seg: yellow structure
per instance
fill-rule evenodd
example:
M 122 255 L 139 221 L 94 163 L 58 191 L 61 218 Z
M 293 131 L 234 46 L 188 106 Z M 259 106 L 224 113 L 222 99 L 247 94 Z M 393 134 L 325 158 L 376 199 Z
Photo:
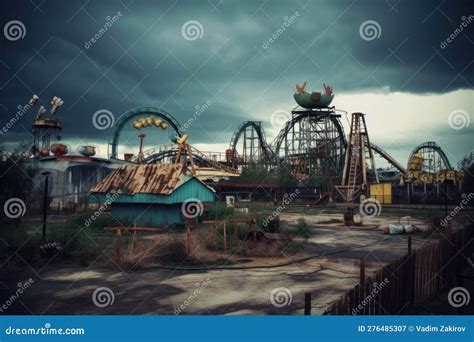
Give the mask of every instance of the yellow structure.
M 196 173 L 196 176 L 199 180 L 204 181 L 212 180 L 217 182 L 221 179 L 228 179 L 231 177 L 237 177 L 241 175 L 238 173 L 234 173 L 228 172 L 214 168 L 206 167 L 199 167 L 195 169 Z
M 419 153 L 414 154 L 409 161 L 408 166 L 407 174 L 409 182 L 410 181 L 415 181 L 419 179 L 421 170 L 424 162 L 424 159 L 421 153 L 417 152 Z
M 420 171 L 423 165 L 424 161 L 424 159 L 421 153 L 417 152 L 419 153 L 414 154 L 412 157 L 409 162 L 408 169 L 408 170 L 419 171 Z
M 423 171 L 420 175 L 418 180 L 422 182 L 423 183 L 430 184 L 434 182 L 435 178 L 435 174 Z
M 177 139 L 177 143 L 180 144 L 184 144 L 188 139 L 188 135 L 186 134 L 184 134 L 181 138 Z
M 462 171 L 448 170 L 441 170 L 437 172 L 436 177 L 436 182 L 438 183 L 442 183 L 446 180 L 448 181 L 452 181 L 453 183 L 457 183 L 461 184 L 463 182 L 464 174 Z
M 370 187 L 370 197 L 377 200 L 380 204 L 391 204 L 392 202 L 392 184 L 390 183 L 381 183 L 377 184 L 371 184 Z
M 456 182 L 456 171 L 454 170 L 448 170 L 446 174 L 446 179 L 451 181 Z
M 137 121 L 133 123 L 133 128 L 137 129 L 141 129 L 142 128 L 142 124 L 139 122 Z
M 408 166 L 407 175 L 408 181 L 420 184 L 427 184 L 442 183 L 446 180 L 451 181 L 454 183 L 462 183 L 463 173 L 458 171 L 452 170 L 441 170 L 436 173 L 431 173 L 426 171 L 422 171 L 423 164 L 424 160 L 422 155 L 418 152 L 412 156 L 409 162 Z
M 132 127 L 138 130 L 145 127 L 150 127 L 152 126 L 159 127 L 165 131 L 168 127 L 168 123 L 158 118 L 155 118 L 149 117 L 147 118 L 141 118 L 135 121 L 132 125 Z
M 160 127 L 162 122 L 162 120 L 157 118 L 155 119 L 154 119 L 153 123 L 156 127 Z
M 408 170 L 407 174 L 408 180 L 408 181 L 413 182 L 411 181 L 416 181 L 420 176 L 420 171 Z

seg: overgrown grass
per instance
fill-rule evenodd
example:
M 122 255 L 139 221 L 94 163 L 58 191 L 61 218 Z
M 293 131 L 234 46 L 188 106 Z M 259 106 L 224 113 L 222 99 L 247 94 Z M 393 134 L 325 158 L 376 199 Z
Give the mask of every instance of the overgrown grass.
M 42 224 L 36 221 L 24 220 L 20 223 L 18 227 L 12 226 L 4 226 L 0 233 L 3 242 L 9 247 L 1 250 L 6 251 L 5 255 L 0 254 L 0 258 L 8 258 L 13 251 L 17 251 L 18 259 L 23 259 L 32 265 L 46 262 L 50 263 L 59 260 L 78 260 L 82 265 L 86 265 L 95 260 L 110 257 L 114 251 L 115 233 L 103 231 L 103 227 L 117 225 L 115 221 L 106 213 L 101 214 L 95 221 L 91 221 L 90 225 L 86 226 L 86 220 L 92 216 L 93 212 L 84 212 L 84 213 L 72 215 L 64 222 L 47 223 L 46 230 L 47 242 L 58 242 L 62 248 L 59 253 L 55 252 L 51 254 L 45 255 L 40 251 L 40 246 L 44 241 L 42 235 Z M 126 233 L 122 238 L 122 245 L 127 245 L 131 239 Z
M 248 226 L 245 224 L 230 223 L 226 225 L 226 237 L 228 246 L 237 246 L 239 241 L 243 240 L 245 235 L 248 230 Z M 217 227 L 215 239 L 217 246 L 222 247 L 223 249 L 224 241 L 224 225 L 222 224 Z M 237 231 L 238 241 L 235 240 L 235 228 L 237 225 Z
M 237 208 L 248 208 L 248 214 L 240 213 L 236 212 L 234 216 L 240 217 L 246 216 L 248 217 L 260 215 L 263 216 L 271 216 L 274 211 L 275 211 L 276 207 L 270 204 L 256 203 L 238 203 Z M 209 208 L 203 218 L 205 220 L 220 220 L 233 217 L 234 215 L 234 208 L 228 208 L 226 203 L 220 202 L 216 202 L 213 206 Z
M 171 233 L 169 234 L 162 234 L 156 235 L 151 238 L 141 239 L 136 241 L 132 250 L 131 246 L 123 249 L 120 262 L 121 269 L 128 271 L 139 269 L 158 264 L 179 264 L 188 263 L 194 259 L 189 257 L 188 258 L 185 239 L 176 235 Z M 117 265 L 115 261 L 110 263 L 110 266 L 114 267 Z
M 256 227 L 258 231 L 261 231 L 271 233 L 280 233 L 280 223 L 279 216 L 265 215 L 263 215 L 259 214 L 261 215 L 256 215 Z
M 205 214 L 203 218 L 205 220 L 222 220 L 227 218 L 231 218 L 233 215 L 233 208 L 231 208 L 227 207 L 226 203 L 218 202 L 216 204 L 209 208 L 209 209 Z
M 309 226 L 309 225 L 304 218 L 300 218 L 297 222 L 296 233 L 298 236 L 303 238 L 307 241 L 312 235 L 311 229 Z

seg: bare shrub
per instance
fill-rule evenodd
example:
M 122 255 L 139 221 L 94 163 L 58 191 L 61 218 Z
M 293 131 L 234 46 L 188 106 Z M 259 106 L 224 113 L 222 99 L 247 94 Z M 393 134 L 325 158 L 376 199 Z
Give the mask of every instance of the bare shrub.
M 201 263 L 213 258 L 211 251 L 215 248 L 215 243 L 212 237 L 212 230 L 207 228 L 199 228 L 191 232 L 190 241 L 190 253 L 189 258 L 190 262 L 195 263 Z
M 246 242 L 243 250 L 245 255 L 249 257 L 273 257 L 282 256 L 282 252 L 285 248 L 286 244 L 284 240 L 268 240 L 270 241 L 264 240 L 266 241 L 248 241 Z
M 147 237 L 136 240 L 132 249 L 131 245 L 127 247 L 123 250 L 121 258 L 121 266 L 125 269 L 130 270 L 140 268 L 148 267 L 159 264 L 182 263 L 186 261 L 187 257 L 185 241 L 177 235 L 171 234 L 161 234 L 159 235 L 147 236 Z

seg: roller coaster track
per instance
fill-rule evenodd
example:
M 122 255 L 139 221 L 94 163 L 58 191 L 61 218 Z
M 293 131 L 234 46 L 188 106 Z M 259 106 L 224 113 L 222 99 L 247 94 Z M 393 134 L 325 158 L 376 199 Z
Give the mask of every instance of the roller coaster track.
M 229 148 L 233 150 L 236 155 L 238 150 L 236 150 L 238 142 L 243 133 L 248 127 L 252 127 L 255 131 L 260 144 L 260 148 L 262 149 L 262 154 L 266 160 L 271 164 L 276 165 L 278 161 L 277 160 L 276 156 L 270 146 L 268 145 L 263 127 L 261 126 L 261 122 L 257 121 L 245 121 L 238 126 L 235 130 L 231 138 Z
M 430 149 L 437 152 L 443 161 L 445 165 L 446 169 L 450 170 L 453 169 L 453 168 L 450 162 L 445 153 L 439 145 L 435 142 L 431 141 L 427 141 L 419 145 L 412 151 L 408 160 L 409 161 L 410 161 L 414 154 L 415 154 L 421 150 L 426 149 Z
M 302 111 L 300 112 L 294 112 L 299 114 L 294 116 L 291 120 L 287 121 L 285 125 L 281 130 L 278 135 L 272 142 L 271 144 L 276 154 L 278 155 L 281 145 L 285 136 L 289 133 L 291 129 L 297 122 L 302 120 L 307 117 L 312 117 L 316 120 L 320 120 L 327 116 L 333 113 L 314 111 Z M 346 145 L 346 138 L 339 117 L 335 115 L 330 115 L 331 121 L 332 121 L 339 133 L 341 141 L 344 146 Z
M 383 158 L 404 175 L 407 173 L 406 169 L 397 161 L 384 150 L 380 147 L 372 143 L 370 143 L 371 148 L 372 150 Z
M 339 148 L 339 159 L 337 162 L 338 166 L 342 169 L 344 161 L 344 152 L 347 142 L 343 127 L 340 120 L 340 115 L 331 110 L 326 111 L 320 110 L 306 110 L 298 111 L 292 111 L 292 117 L 286 123 L 279 133 L 271 143 L 272 149 L 277 157 L 278 162 L 282 162 L 286 156 L 282 158 L 282 152 L 285 152 L 284 142 L 292 130 L 294 126 L 305 120 L 311 120 L 315 125 L 329 118 L 334 130 L 337 131 L 337 136 L 332 137 L 331 144 L 338 142 Z M 300 155 L 296 153 L 292 153 L 289 157 L 296 157 Z M 324 148 L 325 144 L 320 144 L 318 148 Z M 310 151 L 305 153 L 311 153 Z
M 453 169 L 446 155 L 442 149 L 438 144 L 434 142 L 429 141 L 419 145 L 412 151 L 408 160 L 410 161 L 413 155 L 421 150 L 426 148 L 431 149 L 435 151 L 439 154 L 445 165 L 447 169 Z M 407 170 L 391 156 L 384 150 L 380 147 L 372 143 L 371 144 L 372 150 L 378 154 L 403 174 L 405 175 L 407 174 Z
M 174 144 L 165 144 L 147 150 L 143 152 L 143 159 L 142 163 L 147 164 L 156 163 L 167 157 L 175 157 L 178 152 L 178 145 Z M 193 155 L 193 159 L 197 161 L 202 165 L 204 165 L 223 171 L 235 174 L 241 173 L 236 169 L 227 166 L 213 159 L 208 157 L 206 154 L 191 146 L 191 150 Z
M 124 128 L 127 123 L 133 119 L 131 118 L 137 118 L 143 116 L 148 116 L 161 118 L 167 122 L 175 132 L 177 136 L 182 137 L 181 126 L 179 123 L 171 114 L 164 111 L 160 109 L 153 107 L 139 107 L 127 111 L 120 116 L 115 123 L 115 130 L 113 134 L 109 143 L 109 157 L 113 159 L 118 157 L 118 148 L 121 132 Z

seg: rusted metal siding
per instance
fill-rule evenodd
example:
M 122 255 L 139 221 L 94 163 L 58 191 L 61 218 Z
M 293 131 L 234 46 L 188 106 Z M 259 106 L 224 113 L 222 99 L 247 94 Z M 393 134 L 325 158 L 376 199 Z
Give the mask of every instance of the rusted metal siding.
M 185 223 L 182 216 L 181 209 L 181 204 L 164 205 L 162 204 L 136 204 L 132 205 L 123 203 L 114 203 L 111 208 L 111 212 L 113 217 L 120 222 L 123 226 L 127 226 L 133 223 L 138 226 L 147 227 L 163 227 L 164 225 L 183 224 Z
M 112 194 L 117 193 L 129 195 L 134 195 L 139 193 L 150 194 L 168 195 L 172 193 L 180 181 L 185 169 L 182 164 L 149 164 L 147 165 L 126 165 L 114 171 L 90 189 L 91 193 L 105 193 Z

